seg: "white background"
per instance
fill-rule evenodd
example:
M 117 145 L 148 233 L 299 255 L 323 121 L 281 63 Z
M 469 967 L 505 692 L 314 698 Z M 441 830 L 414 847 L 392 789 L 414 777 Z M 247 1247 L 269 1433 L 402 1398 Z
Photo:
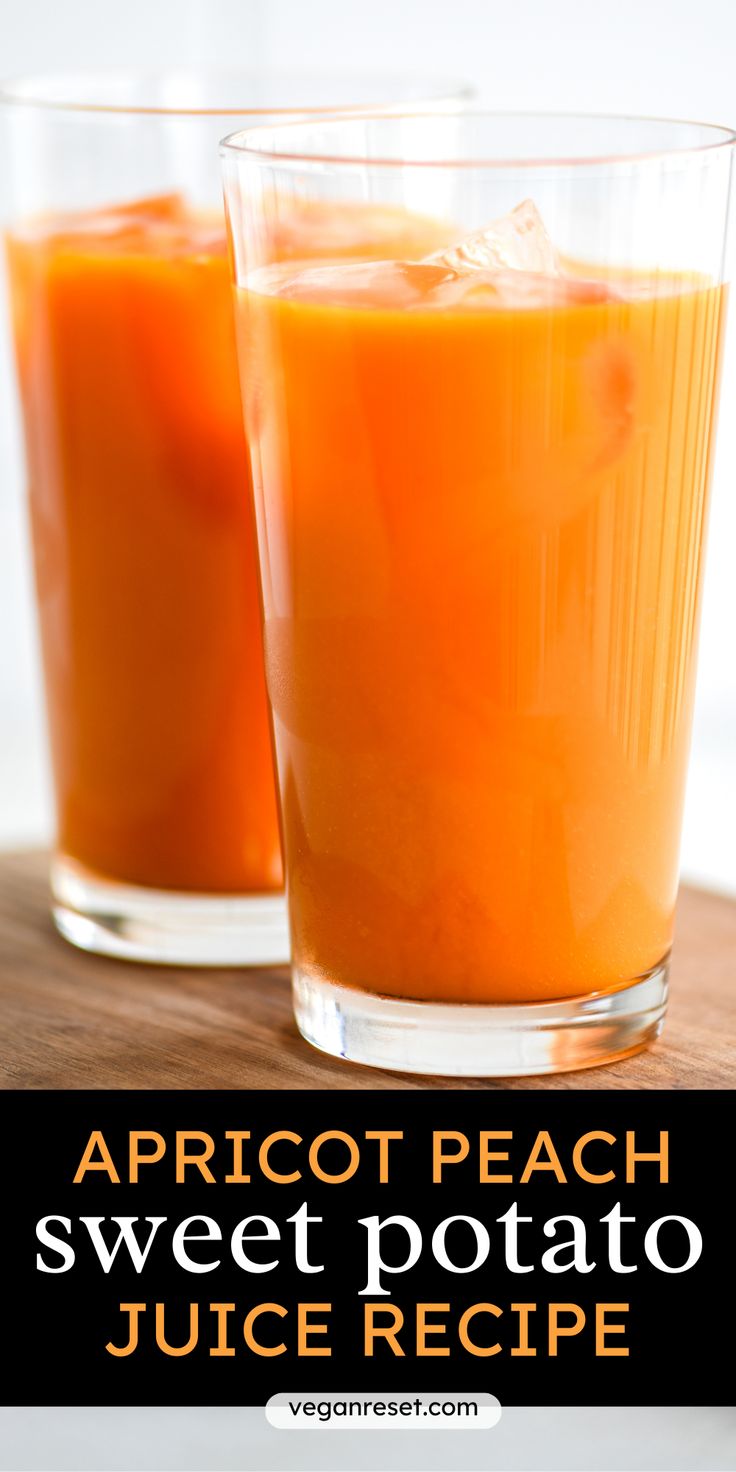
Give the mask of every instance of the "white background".
M 736 1465 L 736 1426 L 733 1412 L 725 1408 L 505 1408 L 498 1426 L 486 1432 L 456 1431 L 407 1432 L 386 1429 L 373 1433 L 340 1430 L 287 1433 L 268 1427 L 261 1409 L 243 1407 L 205 1408 L 0 1408 L 0 1472 L 50 1472 L 49 1448 L 53 1446 L 53 1472 L 128 1472 L 155 1468 L 157 1472 L 328 1472 L 396 1472 L 551 1472 L 732 1472 Z
M 491 108 L 648 112 L 736 125 L 736 0 L 427 0 L 100 0 L 0 0 L 0 64 L 5 73 L 108 66 L 151 68 L 199 63 L 254 68 L 408 72 L 468 79 Z M 684 872 L 703 882 L 736 892 L 736 416 L 736 322 L 729 336 L 711 522 L 698 701 L 683 850 Z M 38 843 L 50 835 L 51 813 L 27 550 L 18 428 L 5 320 L 0 316 L 0 846 Z M 8 205 L 0 161 L 0 209 Z

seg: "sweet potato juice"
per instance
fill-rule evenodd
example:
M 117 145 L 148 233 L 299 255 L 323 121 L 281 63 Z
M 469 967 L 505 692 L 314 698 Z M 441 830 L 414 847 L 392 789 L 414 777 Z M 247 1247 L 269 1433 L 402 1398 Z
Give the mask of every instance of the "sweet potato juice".
M 194 213 L 174 195 L 34 223 L 15 231 L 8 244 L 15 336 L 26 431 L 33 536 L 61 852 L 102 877 L 162 889 L 227 893 L 268 892 L 281 888 L 282 872 L 263 667 L 257 574 L 224 220 Z M 311 207 L 286 221 L 275 251 L 278 259 L 322 248 L 328 231 L 334 254 L 360 253 L 362 235 L 385 234 L 395 252 L 406 217 L 364 210 L 354 226 Z
M 530 275 L 507 293 L 502 279 L 455 282 L 444 264 L 256 271 L 240 294 L 241 361 L 249 420 L 262 569 L 267 679 L 274 713 L 295 966 L 303 974 L 397 997 L 457 1002 L 520 1002 L 617 989 L 655 968 L 670 947 L 677 882 L 678 847 L 692 707 L 699 585 L 723 302 L 721 290 L 692 279 L 547 282 Z M 265 397 L 248 386 L 270 383 Z
M 259 608 L 223 223 L 189 214 L 175 196 L 31 226 L 9 240 L 9 260 L 17 355 L 25 422 L 36 574 L 62 852 L 107 878 L 167 889 L 231 892 L 276 890 L 281 884 L 279 838 L 260 643 Z

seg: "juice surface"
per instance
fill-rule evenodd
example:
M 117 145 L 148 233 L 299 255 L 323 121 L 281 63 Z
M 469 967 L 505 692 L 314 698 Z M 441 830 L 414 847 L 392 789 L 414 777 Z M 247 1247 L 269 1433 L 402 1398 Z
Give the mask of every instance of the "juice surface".
M 282 871 L 263 665 L 256 560 L 224 219 L 191 211 L 177 194 L 29 223 L 9 237 L 8 253 L 16 346 L 25 423 L 35 561 L 61 851 L 103 877 L 168 889 L 234 893 L 280 889 Z M 386 250 L 396 251 L 408 216 L 364 207 L 354 216 L 297 203 L 281 225 L 275 256 L 306 255 L 329 239 L 336 255 L 360 254 L 364 241 L 386 236 Z
M 670 947 L 677 882 L 679 836 L 692 707 L 700 570 L 723 302 L 721 290 L 684 279 L 565 293 L 560 286 L 539 306 L 534 281 L 521 282 L 526 304 L 508 307 L 488 289 L 445 291 L 423 266 L 392 273 L 256 274 L 240 293 L 239 316 L 262 569 L 267 677 L 274 715 L 295 965 L 308 974 L 395 996 L 454 1001 L 543 1000 L 621 987 L 659 963 Z M 270 382 L 266 402 L 247 385 Z

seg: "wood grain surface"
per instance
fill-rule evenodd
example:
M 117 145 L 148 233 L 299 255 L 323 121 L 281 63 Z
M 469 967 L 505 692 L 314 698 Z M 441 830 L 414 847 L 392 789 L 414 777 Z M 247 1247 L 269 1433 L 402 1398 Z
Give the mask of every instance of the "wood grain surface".
M 237 970 L 149 967 L 104 959 L 76 951 L 57 936 L 50 921 L 45 856 L 36 853 L 0 854 L 0 1086 L 27 1088 L 352 1088 L 361 1089 L 450 1087 L 469 1088 L 726 1088 L 736 1084 L 736 901 L 697 889 L 683 889 L 679 906 L 669 1013 L 662 1038 L 651 1050 L 603 1068 L 531 1080 L 445 1080 L 411 1077 L 358 1067 L 320 1055 L 300 1039 L 292 1019 L 288 974 L 285 969 Z

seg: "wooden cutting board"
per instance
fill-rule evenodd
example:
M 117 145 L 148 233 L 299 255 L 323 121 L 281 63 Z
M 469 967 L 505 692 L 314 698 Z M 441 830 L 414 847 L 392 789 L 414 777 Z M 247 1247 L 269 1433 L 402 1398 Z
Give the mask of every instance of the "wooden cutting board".
M 736 1085 L 736 901 L 704 891 L 683 888 L 679 906 L 669 1013 L 662 1038 L 651 1050 L 604 1068 L 530 1080 L 437 1080 L 357 1067 L 320 1055 L 300 1039 L 292 1020 L 288 974 L 285 969 L 183 969 L 134 965 L 78 952 L 57 937 L 49 916 L 45 858 L 41 853 L 0 854 L 0 1086 L 31 1088 L 352 1088 L 363 1089 L 451 1087 L 470 1088 L 726 1088 Z

